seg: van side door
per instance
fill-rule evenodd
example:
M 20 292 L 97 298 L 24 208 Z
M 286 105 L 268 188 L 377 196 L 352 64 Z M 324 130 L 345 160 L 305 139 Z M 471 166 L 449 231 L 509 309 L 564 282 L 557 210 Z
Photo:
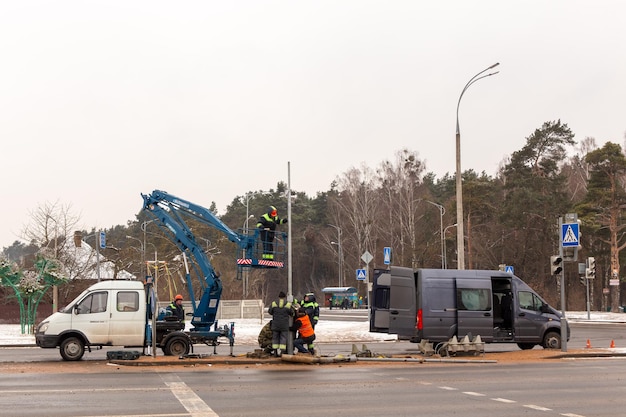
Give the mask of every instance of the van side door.
M 457 306 L 457 335 L 459 339 L 470 333 L 473 337 L 480 335 L 483 342 L 489 342 L 493 340 L 493 316 L 491 279 L 470 279 L 456 278 L 456 284 Z
M 89 344 L 107 344 L 109 340 L 109 319 L 110 309 L 108 305 L 110 294 L 107 290 L 89 292 L 88 294 L 76 303 L 71 312 L 72 316 L 71 328 L 81 332 L 87 337 Z
M 110 326 L 110 345 L 142 346 L 144 342 L 145 329 L 146 319 L 145 314 L 145 309 L 142 304 L 143 300 L 143 291 L 133 290 L 115 290 L 112 295 Z
M 526 290 L 518 290 L 517 295 L 517 302 L 515 308 L 516 313 L 515 318 L 515 338 L 516 342 L 537 343 L 541 343 L 544 328 L 550 319 L 548 315 L 541 313 L 541 308 L 544 303 L 534 292 Z

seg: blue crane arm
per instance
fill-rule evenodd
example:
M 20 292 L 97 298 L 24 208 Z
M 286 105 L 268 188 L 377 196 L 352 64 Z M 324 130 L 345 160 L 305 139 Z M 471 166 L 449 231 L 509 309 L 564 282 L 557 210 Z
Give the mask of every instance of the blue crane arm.
M 188 282 L 188 289 L 193 308 L 193 317 L 191 323 L 194 329 L 199 332 L 210 331 L 210 327 L 214 324 L 222 291 L 222 284 L 218 274 L 213 268 L 209 259 L 184 219 L 189 217 L 211 226 L 224 233 L 229 239 L 243 249 L 250 250 L 254 245 L 255 236 L 240 235 L 233 231 L 210 211 L 205 208 L 162 191 L 156 190 L 148 195 L 141 194 L 144 200 L 144 209 L 160 222 L 159 225 L 170 234 L 172 242 L 176 244 L 182 252 L 188 254 L 193 258 L 200 269 L 204 277 L 203 293 L 197 307 L 191 282 Z

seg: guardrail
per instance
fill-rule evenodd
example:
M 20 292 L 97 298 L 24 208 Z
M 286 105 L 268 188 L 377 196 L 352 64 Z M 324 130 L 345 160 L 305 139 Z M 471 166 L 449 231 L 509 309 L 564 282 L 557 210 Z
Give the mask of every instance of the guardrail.
M 221 300 L 217 310 L 216 319 L 219 320 L 246 319 L 256 319 L 263 320 L 265 307 L 263 301 L 259 299 L 260 300 Z M 192 311 L 191 301 L 183 301 L 183 305 L 187 314 Z M 158 302 L 158 308 L 166 308 L 171 302 Z

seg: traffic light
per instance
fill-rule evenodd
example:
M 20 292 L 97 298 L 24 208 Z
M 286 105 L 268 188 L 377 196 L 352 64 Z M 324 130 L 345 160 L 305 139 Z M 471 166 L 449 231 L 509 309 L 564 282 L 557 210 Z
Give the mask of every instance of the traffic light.
M 564 259 L 560 256 L 558 255 L 554 255 L 550 257 L 551 275 L 557 275 L 561 273 L 563 269 L 562 263 Z
M 587 259 L 586 278 L 589 279 L 594 279 L 596 274 L 596 270 L 595 259 L 594 257 L 588 257 Z

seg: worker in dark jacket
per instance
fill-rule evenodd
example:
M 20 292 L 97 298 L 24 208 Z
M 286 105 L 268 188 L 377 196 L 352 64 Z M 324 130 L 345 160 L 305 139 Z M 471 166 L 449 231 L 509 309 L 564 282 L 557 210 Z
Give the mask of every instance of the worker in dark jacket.
M 177 317 L 179 321 L 184 321 L 185 312 L 184 314 L 184 308 L 182 304 L 183 298 L 181 294 L 177 294 L 174 299 L 167 307 L 167 313 L 172 316 Z
M 307 293 L 304 297 L 300 307 L 304 308 L 310 320 L 312 325 L 314 328 L 319 320 L 319 305 L 316 300 L 314 293 Z
M 314 329 L 319 320 L 319 305 L 316 300 L 314 293 L 306 293 L 301 305 L 306 313 L 313 328 Z M 313 351 L 314 347 L 312 340 L 308 346 L 308 350 Z
M 294 313 L 291 303 L 287 301 L 285 293 L 281 291 L 278 296 L 278 300 L 273 301 L 269 307 L 268 312 L 272 317 L 272 323 L 271 328 L 273 333 L 272 340 L 272 348 L 275 356 L 281 356 L 287 347 L 287 342 L 289 335 L 289 322 L 290 318 Z
M 275 236 L 276 225 L 287 223 L 287 219 L 282 219 L 278 217 L 277 210 L 275 206 L 270 206 L 267 212 L 260 217 L 256 227 L 260 229 L 260 235 L 263 245 L 263 252 L 262 259 L 274 260 L 274 255 L 273 243 Z
M 294 340 L 294 354 L 296 350 L 301 353 L 309 353 L 313 355 L 315 354 L 313 341 L 315 340 L 315 335 L 313 327 L 304 308 L 300 308 L 297 313 L 297 316 L 291 329 L 292 331 L 297 332 L 297 336 Z M 306 343 L 307 347 L 304 347 Z

